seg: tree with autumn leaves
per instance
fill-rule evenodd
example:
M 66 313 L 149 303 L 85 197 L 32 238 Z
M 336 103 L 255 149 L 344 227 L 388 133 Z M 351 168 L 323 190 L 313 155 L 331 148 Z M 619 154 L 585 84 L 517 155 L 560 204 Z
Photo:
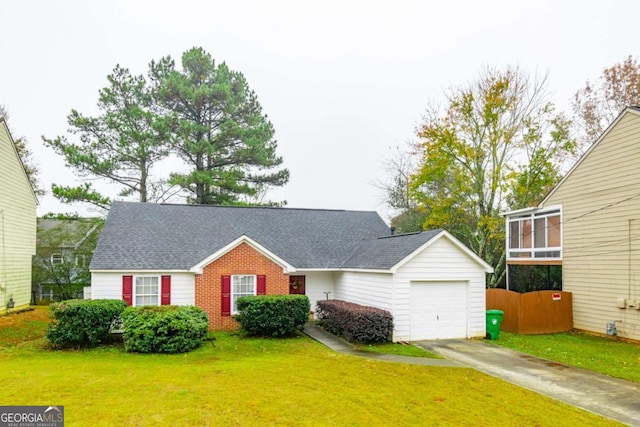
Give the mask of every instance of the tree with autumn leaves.
M 569 120 L 558 114 L 547 98 L 544 79 L 539 80 L 531 77 L 518 68 L 499 69 L 487 68 L 472 83 L 449 90 L 445 109 L 429 109 L 417 131 L 416 151 L 420 157 L 418 167 L 408 183 L 409 193 L 418 203 L 425 214 L 424 229 L 446 228 L 495 268 L 488 281 L 489 288 L 501 284 L 505 274 L 504 220 L 500 215 L 505 209 L 535 205 L 558 180 L 563 159 L 574 154 L 575 144 L 569 133 Z
M 574 95 L 572 118 L 557 112 L 553 104 L 548 101 L 545 79 L 536 79 L 517 68 L 498 69 L 487 68 L 472 82 L 448 91 L 445 109 L 429 108 L 416 132 L 416 140 L 408 153 L 417 161 L 407 160 L 405 152 L 390 162 L 392 179 L 382 186 L 388 204 L 398 212 L 391 222 L 404 232 L 422 229 L 446 228 L 494 267 L 495 273 L 487 280 L 489 288 L 503 283 L 505 272 L 504 221 L 499 212 L 537 205 L 585 150 L 594 142 L 625 107 L 640 104 L 640 63 L 630 55 L 623 61 L 605 69 L 595 82 L 589 82 Z
M 585 151 L 606 129 L 622 111 L 626 106 L 640 106 L 640 65 L 637 58 L 629 55 L 622 61 L 604 69 L 599 77 L 595 80 L 588 80 L 582 88 L 575 93 L 572 104 L 574 128 L 580 139 L 581 151 Z

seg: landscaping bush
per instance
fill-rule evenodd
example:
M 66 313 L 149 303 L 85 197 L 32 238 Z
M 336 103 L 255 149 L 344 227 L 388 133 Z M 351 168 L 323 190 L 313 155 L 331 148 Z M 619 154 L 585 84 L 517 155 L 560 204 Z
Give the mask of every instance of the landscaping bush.
M 111 325 L 118 321 L 119 317 L 126 307 L 125 301 L 119 300 L 68 300 L 50 304 L 50 314 L 52 321 L 48 327 L 45 335 L 48 341 L 56 348 L 86 348 L 95 347 L 109 340 L 109 333 Z
M 242 332 L 252 336 L 271 337 L 281 337 L 294 335 L 296 331 L 302 328 L 309 318 L 310 304 L 308 297 L 301 295 L 271 295 L 267 296 L 245 296 L 237 299 L 237 307 L 239 314 L 236 318 L 240 323 Z
M 333 334 L 340 335 L 350 342 L 357 343 L 379 343 L 391 341 L 393 329 L 393 318 L 390 312 L 377 308 L 364 306 L 339 300 L 326 300 L 317 302 L 318 309 L 316 313 L 318 317 L 320 325 Z
M 152 353 L 180 353 L 190 351 L 198 347 L 207 336 L 209 322 L 207 314 L 199 308 L 192 306 L 145 306 L 141 307 L 128 307 L 121 315 L 124 330 L 123 339 L 125 351 L 129 352 Z

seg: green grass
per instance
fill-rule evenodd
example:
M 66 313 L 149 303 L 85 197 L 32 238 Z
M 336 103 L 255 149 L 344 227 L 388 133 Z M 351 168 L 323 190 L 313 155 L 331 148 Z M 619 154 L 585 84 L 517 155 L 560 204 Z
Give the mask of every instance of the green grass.
M 385 343 L 383 344 L 358 345 L 354 346 L 357 350 L 376 353 L 390 354 L 413 357 L 434 358 L 440 359 L 443 357 L 427 351 L 419 347 L 410 344 L 396 343 Z
M 83 351 L 49 351 L 43 338 L 0 348 L 0 382 L 11 386 L 0 387 L 0 403 L 4 405 L 64 405 L 67 426 L 118 426 L 220 425 L 241 426 L 363 426 L 457 425 L 490 426 L 597 426 L 618 424 L 470 369 L 417 366 L 378 361 L 336 353 L 304 336 L 288 339 L 251 339 L 217 332 L 216 338 L 191 353 L 175 355 L 145 355 L 124 353 L 118 345 Z
M 510 348 L 532 355 L 605 374 L 614 377 L 636 382 L 640 382 L 640 345 L 625 342 L 581 333 L 564 333 L 544 335 L 522 335 L 500 332 L 499 339 L 490 343 Z

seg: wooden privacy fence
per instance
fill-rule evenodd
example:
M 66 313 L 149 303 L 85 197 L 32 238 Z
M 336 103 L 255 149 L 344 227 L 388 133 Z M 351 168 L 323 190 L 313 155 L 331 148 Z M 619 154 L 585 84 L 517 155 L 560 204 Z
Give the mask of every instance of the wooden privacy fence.
M 572 293 L 556 291 L 539 291 L 524 293 L 519 293 L 502 289 L 486 289 L 486 309 L 496 309 L 504 311 L 504 315 L 500 329 L 504 331 L 522 334 L 539 334 L 569 331 L 573 329 L 572 301 Z

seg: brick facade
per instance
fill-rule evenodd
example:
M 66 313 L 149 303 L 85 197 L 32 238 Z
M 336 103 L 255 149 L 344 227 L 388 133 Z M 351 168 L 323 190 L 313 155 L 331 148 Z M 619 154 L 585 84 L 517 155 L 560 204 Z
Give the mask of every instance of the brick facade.
M 266 257 L 246 243 L 242 243 L 221 257 L 204 267 L 203 272 L 195 276 L 195 304 L 207 312 L 210 322 L 210 330 L 237 330 L 239 325 L 232 316 L 222 316 L 221 311 L 222 298 L 221 293 L 221 278 L 225 275 L 266 275 L 266 294 L 289 294 L 289 275 L 283 272 L 283 268 Z

